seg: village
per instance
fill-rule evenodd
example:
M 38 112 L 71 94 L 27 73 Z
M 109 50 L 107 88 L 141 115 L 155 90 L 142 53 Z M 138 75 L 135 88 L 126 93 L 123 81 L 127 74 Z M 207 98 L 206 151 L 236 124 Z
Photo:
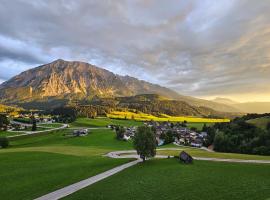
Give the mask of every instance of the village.
M 197 147 L 199 148 L 203 146 L 204 141 L 205 141 L 207 136 L 207 132 L 203 131 L 199 131 L 194 128 L 188 128 L 185 122 L 181 123 L 163 122 L 150 121 L 143 124 L 146 126 L 151 127 L 154 131 L 156 135 L 157 146 L 161 146 L 169 143 L 173 143 L 176 145 L 183 145 L 188 146 Z M 120 138 L 123 140 L 127 141 L 133 138 L 135 134 L 136 130 L 136 129 L 135 125 L 134 127 L 123 127 L 123 133 Z M 117 129 L 117 127 L 109 124 L 108 128 L 111 128 L 115 130 Z

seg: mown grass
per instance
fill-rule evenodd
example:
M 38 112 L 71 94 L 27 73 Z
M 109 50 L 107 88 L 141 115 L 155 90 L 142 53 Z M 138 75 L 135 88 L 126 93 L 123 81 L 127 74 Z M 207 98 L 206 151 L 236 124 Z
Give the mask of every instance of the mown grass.
M 263 117 L 259 118 L 253 119 L 247 121 L 247 122 L 252 124 L 262 129 L 266 129 L 267 124 L 270 122 L 270 117 Z
M 117 119 L 113 119 L 102 117 L 93 119 L 87 118 L 79 118 L 74 122 L 70 124 L 72 128 L 73 127 L 105 127 L 112 124 L 114 125 L 127 126 L 139 126 L 143 124 L 142 122 L 133 120 Z
M 48 193 L 65 186 L 89 177 L 97 174 L 129 161 L 125 159 L 112 159 L 95 155 L 89 156 L 79 156 L 65 155 L 57 153 L 35 152 L 28 152 L 0 153 L 0 186 L 0 197 L 6 200 L 21 199 L 19 200 L 28 199 L 32 199 Z M 68 151 L 67 147 L 66 151 Z
M 182 147 L 178 149 L 180 150 L 163 150 L 157 151 L 157 154 L 164 155 L 179 156 L 180 152 L 183 151 L 184 151 L 190 154 L 191 156 L 196 157 L 204 157 L 215 158 L 230 159 L 234 159 L 253 160 L 270 160 L 270 156 L 252 155 L 246 154 L 228 153 L 213 152 L 209 152 L 204 150 L 194 148 L 186 147 Z M 165 146 L 164 146 L 165 148 L 167 147 Z
M 132 149 L 133 147 L 131 142 L 119 141 L 115 139 L 115 133 L 109 129 L 102 128 L 98 129 L 91 129 L 89 135 L 82 137 L 63 136 L 74 131 L 69 129 L 49 132 L 43 135 L 33 135 L 15 140 L 10 142 L 11 146 L 6 149 L 0 149 L 0 196 L 7 200 L 12 199 L 32 199 L 99 173 L 128 161 L 127 159 L 112 159 L 101 156 L 110 151 Z M 150 161 L 141 169 L 141 173 L 126 170 L 123 173 L 129 172 L 125 180 L 121 178 L 123 182 L 106 185 L 104 194 L 104 196 L 98 196 L 99 188 L 94 189 L 95 192 L 87 193 L 79 197 L 76 196 L 77 199 L 108 199 L 108 195 L 113 191 L 112 199 L 133 199 L 133 194 L 137 196 L 138 191 L 144 192 L 149 190 L 151 195 L 156 192 L 160 197 L 164 190 L 155 191 L 154 189 L 159 189 L 156 183 L 151 186 L 152 182 L 159 182 L 160 187 L 169 188 L 171 180 L 170 171 L 165 173 L 163 169 L 171 170 L 172 175 L 180 173 L 185 169 L 183 165 L 176 164 L 171 160 Z M 221 183 L 222 180 L 220 173 L 216 179 L 212 177 L 212 164 L 208 162 L 210 167 L 206 170 L 206 164 L 200 165 L 207 162 L 195 162 L 194 166 L 198 166 L 185 172 L 190 175 L 194 172 L 195 175 L 201 166 L 206 180 L 209 175 L 215 183 Z M 73 126 L 84 127 L 102 127 L 106 124 L 112 122 L 105 118 L 103 123 L 101 119 L 92 120 L 86 119 L 78 119 Z M 233 155 L 207 152 L 200 150 L 180 147 L 195 156 L 209 157 L 215 155 L 214 157 L 224 156 L 224 158 L 235 158 Z M 172 195 L 176 194 L 186 187 L 184 182 L 173 182 L 174 189 L 168 192 L 176 191 Z M 268 182 L 261 178 L 259 173 L 255 187 L 264 187 Z M 253 165 L 259 168 L 250 169 L 251 176 L 258 171 L 262 172 L 261 167 L 266 165 Z M 175 151 L 165 151 L 161 154 L 173 154 L 178 155 L 180 150 Z M 134 121 L 126 120 L 120 120 L 126 126 L 134 123 Z M 229 168 L 226 173 L 234 172 L 235 168 Z M 199 179 L 190 179 L 190 183 L 194 184 Z M 247 155 L 237 155 L 237 158 L 241 158 L 245 159 Z M 149 185 L 145 183 L 147 177 L 152 177 L 153 179 L 149 178 Z M 121 187 L 126 187 L 124 193 L 118 189 L 124 189 Z M 171 144 L 163 147 L 176 147 Z M 146 187 L 137 186 L 141 183 Z M 180 190 L 174 186 L 181 186 Z M 128 196 L 123 196 L 126 191 Z M 147 172 L 153 169 L 153 173 Z M 138 177 L 134 179 L 134 174 Z M 173 196 L 168 196 L 169 200 Z M 138 170 L 136 165 L 134 169 Z M 220 172 L 214 170 L 217 174 Z M 139 194 L 138 199 L 142 196 Z M 119 120 L 113 121 L 117 123 Z M 122 176 L 122 172 L 118 175 Z M 210 190 L 210 186 L 206 188 Z M 237 189 L 233 189 L 233 193 Z M 240 166 L 245 168 L 245 165 Z M 187 180 L 191 177 L 186 177 Z M 177 168 L 179 166 L 184 168 Z M 127 182 L 126 186 L 123 184 Z
M 178 199 L 193 200 L 217 200 L 215 199 L 224 200 L 261 200 L 266 199 L 270 197 L 270 174 L 269 165 L 245 164 L 202 161 L 196 161 L 191 165 L 180 164 L 176 159 L 166 159 L 162 160 L 150 160 L 143 164 L 139 164 L 124 171 L 77 192 L 65 198 L 74 200 L 85 199 L 114 200 L 122 199 L 153 200 L 170 199 L 174 200 Z
M 53 128 L 59 128 L 64 125 L 60 123 L 49 123 L 47 124 L 37 124 L 38 127 Z
M 189 122 L 203 122 L 207 123 L 208 122 L 213 123 L 224 122 L 228 122 L 231 120 L 227 119 L 220 119 L 204 118 L 196 117 L 182 116 L 176 117 L 167 115 L 163 115 L 163 117 L 161 117 L 153 116 L 153 115 L 140 112 L 138 113 L 117 111 L 114 111 L 109 114 L 107 114 L 107 117 L 117 119 L 132 119 L 140 121 L 148 121 L 152 120 L 157 121 L 161 121 L 180 122 L 186 121 Z
M 0 186 L 0 195 L 6 199 L 32 199 L 86 178 L 90 177 L 119 165 L 129 161 L 131 159 L 112 159 L 102 156 L 110 151 L 122 149 L 132 149 L 132 144 L 128 142 L 119 141 L 115 139 L 115 134 L 110 129 L 97 129 L 91 131 L 88 136 L 82 137 L 69 137 L 63 135 L 73 130 L 66 130 L 56 131 L 49 134 L 29 137 L 9 142 L 12 145 L 6 149 L 0 149 Z
M 76 137 L 64 136 L 64 134 L 68 134 L 72 132 L 72 130 L 65 129 L 67 130 L 55 131 L 49 134 L 38 136 L 34 136 L 26 138 L 13 141 L 10 141 L 11 147 L 15 148 L 32 147 L 55 146 L 66 146 L 83 147 L 99 149 L 117 150 L 122 149 L 132 149 L 132 143 L 123 141 L 116 140 L 115 134 L 112 130 L 108 129 L 92 129 L 87 136 L 81 137 Z
M 15 131 L 18 132 L 31 132 L 32 131 L 32 127 L 26 127 L 26 129 L 22 129 Z M 40 127 L 38 126 L 35 131 L 41 131 L 48 130 L 51 128 Z
M 199 131 L 201 131 L 205 123 L 206 125 L 207 126 L 212 126 L 215 124 L 213 123 L 209 123 L 211 122 L 206 123 L 200 122 L 195 122 L 193 123 L 187 123 L 187 126 L 190 128 L 194 127 L 195 128 Z
M 9 136 L 20 134 L 20 132 L 12 132 L 4 131 L 0 130 L 0 137 L 4 137 Z

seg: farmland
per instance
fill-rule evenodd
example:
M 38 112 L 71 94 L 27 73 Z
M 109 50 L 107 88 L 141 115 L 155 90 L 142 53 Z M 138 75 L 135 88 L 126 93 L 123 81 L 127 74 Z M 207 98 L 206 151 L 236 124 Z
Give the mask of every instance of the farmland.
M 141 112 L 136 113 L 125 111 L 127 112 L 114 111 L 109 114 L 107 114 L 107 117 L 115 119 L 133 119 L 139 121 L 151 121 L 149 120 L 158 121 L 164 121 L 177 122 L 181 122 L 185 121 L 193 123 L 213 123 L 224 122 L 228 122 L 231 120 L 227 119 L 222 119 L 204 118 L 188 116 L 180 116 L 178 117 L 166 115 L 164 114 L 161 116 L 160 117 L 154 116 L 150 114 L 141 113 Z
M 0 149 L 0 158 L 2 162 L 0 164 L 1 175 L 0 184 L 1 184 L 0 195 L 5 197 L 5 199 L 32 199 L 65 186 L 97 174 L 129 161 L 131 159 L 114 159 L 101 156 L 112 151 L 133 149 L 132 142 L 119 141 L 115 139 L 115 134 L 112 130 L 104 128 L 107 124 L 120 124 L 124 126 L 142 125 L 142 122 L 131 120 L 125 120 L 102 118 L 92 119 L 80 118 L 71 124 L 71 129 L 58 130 L 44 135 L 31 136 L 16 140 L 10 142 L 11 146 L 6 149 Z M 135 194 L 139 199 L 146 199 L 141 195 L 150 195 L 146 198 L 165 199 L 163 198 L 173 199 L 177 199 L 185 195 L 187 199 L 195 199 L 198 194 L 202 189 L 206 191 L 203 197 L 210 199 L 217 199 L 210 195 L 216 190 L 220 190 L 218 199 L 239 199 L 244 198 L 248 195 L 252 195 L 250 199 L 258 199 L 263 198 L 268 194 L 266 190 L 269 185 L 269 165 L 257 164 L 245 164 L 215 163 L 207 161 L 197 161 L 192 165 L 188 166 L 179 164 L 175 159 L 168 159 L 164 160 L 154 160 L 148 161 L 144 164 L 139 164 L 107 179 L 84 189 L 68 197 L 72 199 L 121 199 L 125 194 L 127 199 L 133 199 Z M 171 147 L 178 148 L 178 150 L 168 150 L 158 151 L 159 154 L 172 155 L 178 155 L 180 151 L 185 150 L 193 156 L 204 157 L 251 159 L 270 160 L 270 156 L 261 156 L 237 154 L 216 153 L 208 152 L 203 150 L 185 147 L 178 147 L 172 144 L 162 146 L 162 148 Z M 75 127 L 91 127 L 96 129 L 90 129 L 90 133 L 84 137 L 68 137 L 63 135 L 70 133 Z M 260 189 L 260 194 L 256 193 L 252 193 L 252 186 Z M 100 193 L 105 186 L 106 190 L 100 197 Z M 240 191 L 247 191 L 247 194 L 241 192 L 241 196 L 237 197 Z M 189 194 L 183 190 L 190 190 L 194 192 Z M 218 183 L 225 181 L 222 186 Z M 192 122 L 189 126 L 196 126 Z M 138 191 L 147 191 L 146 194 Z M 229 185 L 231 181 L 234 181 L 231 186 Z M 228 188 L 230 188 L 230 193 L 227 192 Z M 170 187 L 163 187 L 166 185 L 170 185 Z M 241 176 L 234 176 L 240 173 Z

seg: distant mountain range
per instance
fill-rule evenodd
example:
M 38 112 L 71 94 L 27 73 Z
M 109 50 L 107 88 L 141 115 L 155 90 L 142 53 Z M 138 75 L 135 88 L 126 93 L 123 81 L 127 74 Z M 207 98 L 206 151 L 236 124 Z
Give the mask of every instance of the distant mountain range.
M 223 102 L 205 100 L 187 96 L 181 95 L 170 89 L 128 76 L 120 76 L 109 71 L 84 62 L 74 61 L 66 61 L 59 59 L 53 62 L 23 72 L 0 85 L 0 103 L 7 104 L 13 104 L 25 107 L 33 107 L 37 108 L 47 106 L 57 106 L 68 103 L 72 101 L 90 100 L 96 97 L 102 98 L 115 97 L 126 97 L 144 94 L 157 94 L 165 97 L 169 99 L 184 102 L 190 106 L 207 108 L 222 112 L 239 112 L 240 110 L 236 107 Z
M 237 102 L 227 98 L 221 98 L 219 97 L 215 99 L 212 101 L 219 103 L 225 104 L 231 107 L 233 107 L 241 112 L 250 113 L 261 113 L 259 114 L 266 113 L 270 113 L 270 102 L 247 102 L 243 103 Z

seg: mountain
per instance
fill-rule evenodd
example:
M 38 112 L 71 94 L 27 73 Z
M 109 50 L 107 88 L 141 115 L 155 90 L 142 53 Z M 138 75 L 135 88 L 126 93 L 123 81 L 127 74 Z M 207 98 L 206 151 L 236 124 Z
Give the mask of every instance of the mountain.
M 237 102 L 227 98 L 221 98 L 219 97 L 215 99 L 212 101 L 219 103 L 225 104 L 230 106 L 233 107 L 241 112 L 250 113 L 261 113 L 259 114 L 266 113 L 270 113 L 270 102 L 245 102 L 243 103 Z
M 134 109 L 145 113 L 149 113 L 157 116 L 162 113 L 173 116 L 187 116 L 187 115 L 191 116 L 212 117 L 216 117 L 220 118 L 224 117 L 228 118 L 232 118 L 238 115 L 217 111 L 207 107 L 197 106 L 193 106 L 183 101 L 177 100 L 172 100 L 162 96 L 155 94 L 142 94 L 144 95 L 139 95 L 128 97 L 119 97 L 115 98 L 116 102 L 115 106 L 122 108 Z
M 59 59 L 53 62 L 23 72 L 0 85 L 0 103 L 16 104 L 17 105 L 35 107 L 66 104 L 71 100 L 91 99 L 97 96 L 102 98 L 111 97 L 121 97 L 132 96 L 140 94 L 158 94 L 167 98 L 185 102 L 192 106 L 201 107 L 208 107 L 215 110 L 230 112 L 237 112 L 237 109 L 224 104 L 214 102 L 195 98 L 181 95 L 170 89 L 128 76 L 123 76 L 117 75 L 109 71 L 84 62 L 74 61 L 66 61 Z
M 39 99 L 49 97 L 88 97 L 99 96 L 103 97 L 118 96 L 129 96 L 141 93 L 156 93 L 170 97 L 177 97 L 177 93 L 166 88 L 127 76 L 120 76 L 108 71 L 86 63 L 80 62 L 70 62 L 59 59 L 53 62 L 24 72 L 14 77 L 0 85 L 0 94 L 3 99 L 14 102 L 22 100 L 28 100 Z
M 228 98 L 224 98 L 218 97 L 213 100 L 212 101 L 223 104 L 230 105 L 238 104 L 239 102 L 234 101 Z
M 266 113 L 270 113 L 270 102 L 245 102 L 247 103 L 242 103 L 234 104 L 233 106 L 242 111 L 242 112 L 251 113 L 259 113 L 261 114 Z

